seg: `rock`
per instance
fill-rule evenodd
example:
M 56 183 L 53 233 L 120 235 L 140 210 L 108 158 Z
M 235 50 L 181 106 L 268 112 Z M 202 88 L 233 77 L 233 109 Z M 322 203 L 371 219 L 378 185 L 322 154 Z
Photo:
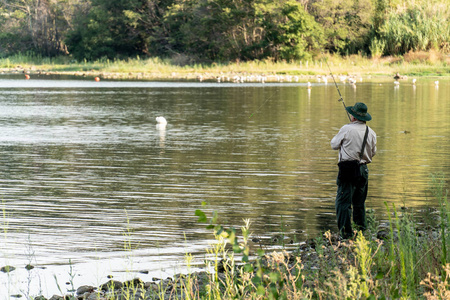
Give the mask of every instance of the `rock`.
M 127 290 L 121 291 L 117 293 L 111 294 L 107 294 L 105 299 L 124 300 L 141 300 L 148 299 L 146 295 L 146 291 L 142 289 L 138 289 L 134 290 L 135 289 L 129 289 L 131 290 Z M 96 300 L 95 298 L 92 300 Z
M 157 283 L 153 282 L 147 282 L 144 284 L 144 288 L 149 291 L 153 291 L 155 292 L 159 291 L 159 285 Z
M 124 288 L 133 289 L 139 288 L 144 286 L 146 284 L 139 278 L 135 278 L 135 279 L 124 282 L 123 285 Z
M 381 230 L 377 232 L 377 238 L 381 240 L 388 240 L 390 238 L 389 235 L 389 231 L 385 230 Z
M 108 281 L 108 282 L 100 286 L 100 290 L 107 292 L 110 291 L 115 291 L 119 290 L 123 287 L 123 283 L 119 281 L 111 280 Z
M 217 272 L 220 273 L 224 273 L 226 269 L 226 261 L 223 259 L 221 259 L 217 265 Z
M 28 263 L 25 267 L 26 270 L 29 270 L 34 269 L 34 266 L 33 266 L 29 264 Z
M 377 233 L 377 238 L 381 240 L 388 240 L 392 237 L 390 235 L 390 230 L 379 230 Z M 399 234 L 396 230 L 395 232 L 394 230 L 393 235 L 394 242 L 398 241 L 398 234 Z
M 80 286 L 76 291 L 76 295 L 83 295 L 87 293 L 92 293 L 96 288 L 92 286 L 86 285 L 82 285 L 84 286 Z
M 165 291 L 170 291 L 172 289 L 173 285 L 173 280 L 170 278 L 169 278 L 162 280 L 160 283 L 161 289 Z
M 7 265 L 8 266 L 5 266 L 1 268 L 0 269 L 1 272 L 7 273 L 11 272 L 15 270 L 15 267 Z
M 103 293 L 101 292 L 90 292 L 92 293 L 88 293 L 81 298 L 83 300 L 105 300 L 108 298 L 105 298 Z M 80 299 L 79 297 L 78 299 Z
M 160 299 L 159 294 L 159 290 L 148 290 L 145 292 L 144 299 L 147 300 Z

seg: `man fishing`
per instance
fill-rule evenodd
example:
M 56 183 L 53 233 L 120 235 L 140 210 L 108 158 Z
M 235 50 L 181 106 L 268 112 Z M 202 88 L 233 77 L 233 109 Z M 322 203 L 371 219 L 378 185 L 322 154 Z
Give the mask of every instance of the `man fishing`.
M 372 119 L 371 115 L 367 112 L 367 106 L 363 103 L 358 102 L 353 106 L 344 107 L 349 115 L 351 123 L 345 125 L 340 129 L 338 133 L 331 141 L 331 147 L 335 150 L 339 150 L 339 172 L 337 180 L 337 193 L 335 204 L 338 228 L 342 239 L 351 239 L 354 235 L 351 222 L 352 208 L 353 206 L 353 221 L 357 225 L 358 229 L 364 231 L 367 227 L 365 207 L 365 202 L 368 190 L 368 179 L 369 171 L 366 165 L 372 162 L 372 158 L 376 152 L 376 133 L 365 124 Z

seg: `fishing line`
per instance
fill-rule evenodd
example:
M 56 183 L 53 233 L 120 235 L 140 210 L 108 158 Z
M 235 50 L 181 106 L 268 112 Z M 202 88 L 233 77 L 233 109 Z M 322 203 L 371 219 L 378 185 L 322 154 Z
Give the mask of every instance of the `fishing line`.
M 277 91 L 273 92 L 270 96 L 266 98 L 264 102 L 248 117 L 249 119 L 262 108 L 265 104 L 266 103 L 273 98 L 273 96 L 278 92 L 278 88 Z
M 349 119 L 351 121 L 350 115 L 349 114 L 346 108 L 346 107 L 345 103 L 338 86 L 336 82 L 330 67 L 328 64 L 327 59 L 324 58 L 325 61 L 330 71 L 330 76 L 331 74 L 334 83 L 337 89 L 338 93 L 340 97 L 340 99 L 338 99 L 338 101 L 343 103 L 344 108 Z M 323 56 L 323 53 L 322 54 Z

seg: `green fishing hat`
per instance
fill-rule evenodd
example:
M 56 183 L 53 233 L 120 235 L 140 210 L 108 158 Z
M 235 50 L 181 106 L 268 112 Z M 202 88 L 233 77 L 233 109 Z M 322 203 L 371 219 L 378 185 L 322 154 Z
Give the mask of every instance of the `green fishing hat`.
M 367 106 L 363 103 L 359 102 L 352 106 L 347 106 L 346 109 L 348 113 L 349 113 L 357 119 L 361 121 L 369 121 L 373 118 L 371 116 L 367 111 Z

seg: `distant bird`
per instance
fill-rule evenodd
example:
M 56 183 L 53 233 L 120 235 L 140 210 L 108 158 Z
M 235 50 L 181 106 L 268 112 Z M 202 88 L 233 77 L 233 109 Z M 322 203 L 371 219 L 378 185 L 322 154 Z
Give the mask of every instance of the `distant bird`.
M 345 82 L 347 78 L 347 76 L 341 75 L 340 77 L 339 75 L 339 79 L 341 82 Z
M 413 80 L 412 78 L 412 84 L 415 85 L 416 81 L 415 77 Z
M 395 76 L 394 77 L 395 80 L 401 79 L 404 77 L 400 76 L 401 75 L 397 72 Z
M 307 82 L 307 88 L 310 89 L 311 89 L 311 85 L 312 86 L 310 82 Z
M 438 86 L 439 85 L 439 81 L 435 81 L 435 85 Z
M 25 77 L 27 80 L 30 79 L 30 75 L 26 74 L 25 73 Z

